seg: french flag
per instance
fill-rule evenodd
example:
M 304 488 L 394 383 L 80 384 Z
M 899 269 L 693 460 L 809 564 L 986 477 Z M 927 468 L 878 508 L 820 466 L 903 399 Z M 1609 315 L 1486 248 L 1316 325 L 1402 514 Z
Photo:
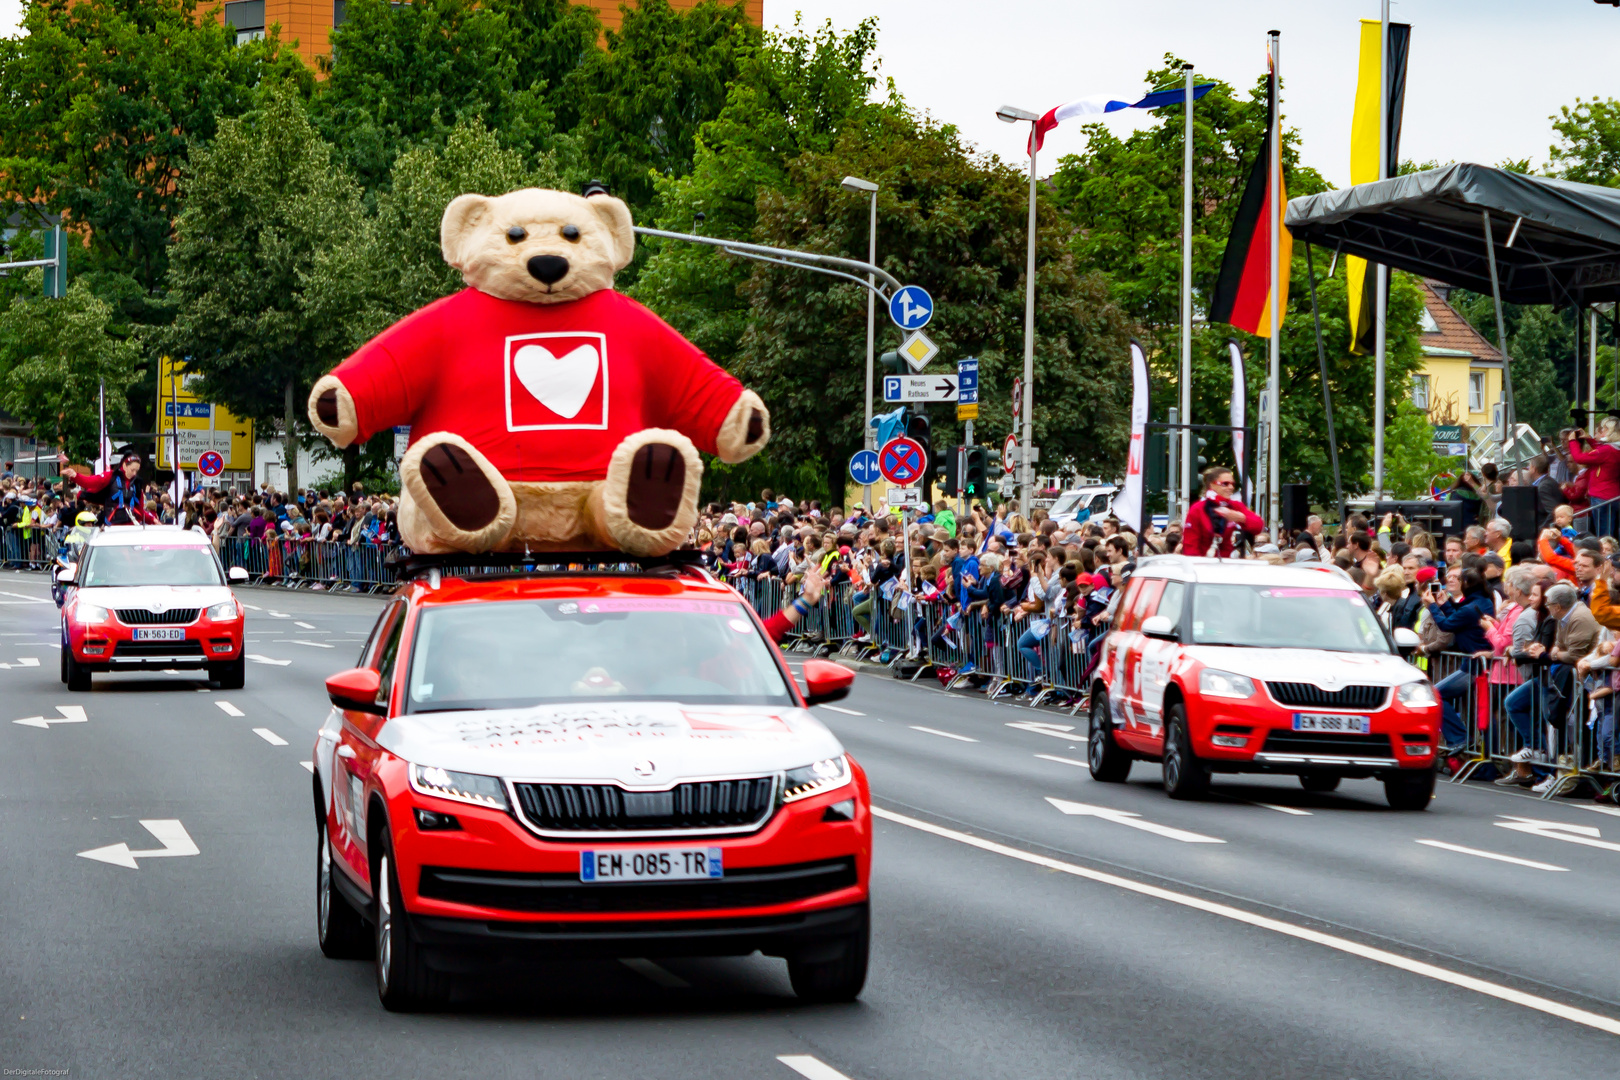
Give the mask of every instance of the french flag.
M 1150 93 L 1136 102 L 1114 99 L 1104 95 L 1097 95 L 1069 102 L 1048 111 L 1035 124 L 1032 136 L 1032 152 L 1042 148 L 1045 133 L 1057 127 L 1061 122 L 1080 117 L 1099 116 L 1129 108 L 1150 109 L 1177 105 L 1184 101 L 1185 89 L 1179 87 Z M 1206 94 L 1216 84 L 1208 83 L 1193 86 L 1193 96 L 1196 101 Z

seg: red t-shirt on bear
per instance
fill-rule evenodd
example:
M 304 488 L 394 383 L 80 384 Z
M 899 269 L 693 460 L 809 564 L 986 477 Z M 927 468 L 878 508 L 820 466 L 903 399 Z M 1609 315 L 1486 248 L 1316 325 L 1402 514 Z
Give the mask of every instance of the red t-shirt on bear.
M 602 480 L 613 450 L 629 435 L 646 428 L 669 428 L 685 433 L 702 452 L 715 453 L 717 432 L 742 391 L 741 384 L 640 303 L 612 290 L 602 290 L 580 300 L 551 305 L 502 300 L 469 287 L 413 313 L 366 344 L 333 371 L 354 399 L 361 442 L 387 427 L 411 424 L 412 440 L 440 430 L 460 435 L 479 449 L 508 480 L 534 482 Z

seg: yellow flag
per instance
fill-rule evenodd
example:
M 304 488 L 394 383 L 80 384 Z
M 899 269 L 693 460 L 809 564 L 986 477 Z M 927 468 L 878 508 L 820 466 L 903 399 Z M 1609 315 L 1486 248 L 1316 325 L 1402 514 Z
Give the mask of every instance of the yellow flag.
M 1350 179 L 1353 185 L 1379 180 L 1380 89 L 1382 82 L 1382 67 L 1380 53 L 1381 25 L 1379 20 L 1363 19 L 1361 23 L 1360 56 L 1351 135 Z M 1345 262 L 1351 352 L 1360 355 L 1373 351 L 1374 309 L 1370 267 L 1366 260 L 1356 256 L 1347 256 Z

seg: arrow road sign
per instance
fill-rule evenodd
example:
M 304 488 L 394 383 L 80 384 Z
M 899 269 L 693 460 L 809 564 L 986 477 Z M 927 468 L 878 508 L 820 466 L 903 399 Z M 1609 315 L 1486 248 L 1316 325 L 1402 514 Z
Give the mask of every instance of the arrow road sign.
M 853 455 L 849 463 L 849 471 L 852 479 L 858 486 L 869 486 L 875 484 L 881 477 L 877 453 L 869 449 L 862 449 Z
M 907 486 L 921 477 L 926 469 L 926 455 L 920 443 L 907 437 L 899 437 L 884 445 L 879 452 L 879 464 L 882 477 L 895 485 Z
M 62 705 L 55 707 L 60 717 L 46 717 L 38 716 L 14 720 L 16 724 L 46 729 L 52 724 L 75 723 L 81 723 L 88 722 L 84 707 L 75 705 Z
M 891 319 L 900 329 L 908 331 L 919 330 L 926 326 L 931 319 L 934 305 L 930 296 L 924 289 L 915 285 L 908 285 L 897 291 L 890 299 L 889 308 Z
M 156 837 L 163 847 L 159 849 L 132 851 L 125 842 L 78 853 L 78 856 L 132 869 L 138 869 L 137 858 L 156 858 L 194 856 L 201 853 L 179 820 L 175 819 L 140 820 L 141 825 Z
M 952 375 L 932 376 L 885 376 L 883 389 L 885 402 L 958 402 L 959 385 L 958 376 Z
M 967 358 L 958 361 L 957 375 L 959 390 L 958 403 L 976 403 L 978 399 L 978 360 L 974 358 Z
M 1111 808 L 1078 803 L 1047 797 L 1047 801 L 1064 814 L 1079 816 L 1091 816 L 1187 843 L 1225 844 L 1223 840 L 1142 820 L 1139 814 Z

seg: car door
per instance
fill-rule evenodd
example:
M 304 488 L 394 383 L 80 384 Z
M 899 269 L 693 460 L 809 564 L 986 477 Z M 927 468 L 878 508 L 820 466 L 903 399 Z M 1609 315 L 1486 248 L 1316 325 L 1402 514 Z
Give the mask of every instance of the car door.
M 381 752 L 376 740 L 387 716 L 360 710 L 345 709 L 341 711 L 342 725 L 337 737 L 332 778 L 332 802 L 329 827 L 337 854 L 358 881 L 369 882 L 369 862 L 366 839 L 366 798 L 375 764 Z M 407 603 L 397 599 L 379 621 L 359 666 L 379 671 L 380 684 L 376 703 L 386 714 L 406 620 Z
M 1164 698 L 1174 668 L 1181 654 L 1180 641 L 1142 634 L 1140 688 L 1142 703 L 1140 716 L 1141 736 L 1154 745 L 1162 745 Z M 1143 618 L 1153 615 L 1166 617 L 1179 630 L 1186 587 L 1181 581 L 1165 581 L 1152 607 L 1144 611 Z
M 1121 611 L 1125 613 L 1130 636 L 1122 662 L 1124 690 L 1122 697 L 1125 708 L 1125 722 L 1122 732 L 1125 742 L 1144 749 L 1153 729 L 1145 719 L 1144 665 L 1148 651 L 1156 642 L 1141 633 L 1141 624 L 1156 605 L 1165 585 L 1163 578 L 1134 578 L 1129 593 L 1122 602 Z

